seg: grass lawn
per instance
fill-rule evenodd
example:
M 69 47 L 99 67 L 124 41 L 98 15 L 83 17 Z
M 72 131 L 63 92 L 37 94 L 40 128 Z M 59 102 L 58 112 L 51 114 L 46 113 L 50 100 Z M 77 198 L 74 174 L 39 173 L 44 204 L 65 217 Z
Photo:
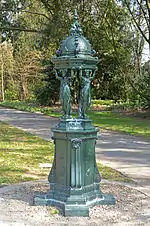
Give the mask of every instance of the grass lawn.
M 125 132 L 130 134 L 144 136 L 150 138 L 150 119 L 141 118 L 139 117 L 123 116 L 116 113 L 112 113 L 111 111 L 89 111 L 88 114 L 93 121 L 94 125 L 104 129 L 107 129 L 117 131 Z M 55 107 L 37 107 L 36 104 L 28 104 L 24 102 L 4 102 L 0 104 L 4 106 L 8 107 L 7 106 L 22 110 L 26 110 L 32 112 L 36 112 L 38 111 L 44 113 L 45 115 L 59 117 L 63 114 L 62 113 L 59 108 Z
M 106 111 L 102 112 L 92 111 L 94 112 L 89 112 L 89 114 L 88 114 L 93 121 L 95 126 L 97 126 L 101 128 L 124 132 L 134 135 L 138 135 L 143 136 L 150 138 L 150 120 L 146 119 L 132 117 L 122 116 L 116 113 L 112 113 L 111 111 Z
M 48 174 L 48 170 L 39 167 L 39 163 L 52 163 L 53 157 L 53 144 L 28 133 L 24 132 L 9 125 L 0 122 L 0 183 L 1 185 L 5 184 L 9 184 L 21 182 L 31 180 L 46 178 Z
M 52 143 L 30 134 L 19 129 L 13 127 L 4 123 L 0 122 L 0 186 L 17 183 L 32 180 L 47 179 L 50 169 L 48 168 L 41 168 L 39 163 L 52 163 L 53 159 L 53 153 L 54 147 Z M 110 168 L 111 167 L 104 166 L 98 162 L 98 167 L 100 171 L 102 178 L 105 179 L 121 181 L 127 182 L 131 182 L 131 180 L 125 176 L 120 173 Z

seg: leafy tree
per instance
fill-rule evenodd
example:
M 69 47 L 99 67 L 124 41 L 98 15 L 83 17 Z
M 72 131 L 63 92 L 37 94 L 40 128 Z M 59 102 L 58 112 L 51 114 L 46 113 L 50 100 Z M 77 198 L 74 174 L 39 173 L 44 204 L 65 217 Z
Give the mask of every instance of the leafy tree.
M 55 104 L 59 99 L 59 81 L 57 80 L 56 79 L 55 75 L 54 66 L 52 62 L 50 61 L 45 61 L 47 62 L 42 62 L 47 65 L 43 70 L 43 72 L 45 75 L 44 79 L 43 77 L 44 84 L 41 88 L 37 89 L 36 93 L 36 97 L 38 101 L 41 105 L 48 105 Z
M 132 40 L 133 36 L 130 30 L 128 15 L 124 9 L 112 1 L 109 0 L 104 2 L 99 1 L 97 5 L 93 11 L 93 15 L 91 15 L 91 21 L 86 21 L 89 23 L 87 32 L 90 39 L 93 44 L 95 49 L 99 51 L 97 53 L 100 59 L 99 68 L 96 78 L 93 84 L 93 88 L 92 90 L 95 98 L 110 99 L 122 99 L 126 100 L 128 95 L 128 74 L 132 67 L 132 63 L 131 59 L 132 55 Z
M 140 101 L 139 105 L 140 104 L 144 107 L 150 108 L 150 60 L 146 62 L 145 63 L 143 66 L 141 70 L 141 74 L 138 79 L 136 84 L 135 84 L 137 89 L 140 94 Z
M 5 42 L 0 43 L 0 61 L 1 69 L 0 67 L 1 79 L 1 93 L 0 91 L 2 101 L 6 100 L 5 99 L 5 92 L 9 87 L 13 88 L 14 84 L 13 75 L 14 66 L 13 49 L 12 44 L 9 42 L 3 41 Z
M 2 32 L 4 39 L 7 34 L 10 38 L 11 37 L 17 34 L 21 31 L 32 32 L 38 32 L 38 30 L 33 28 L 29 26 L 26 27 L 26 25 L 22 24 L 22 21 L 20 21 L 20 15 L 22 15 L 22 13 L 26 13 L 27 14 L 27 18 L 30 14 L 34 15 L 43 16 L 43 14 L 39 12 L 39 13 L 33 10 L 33 12 L 32 12 L 28 10 L 30 7 L 31 1 L 34 5 L 34 3 L 38 3 L 40 1 L 17 0 L 2 0 L 0 4 L 0 28 Z
M 134 59 L 133 63 L 136 69 L 132 72 L 132 76 L 129 78 L 129 82 L 133 89 L 131 93 L 131 100 L 135 99 L 134 100 L 135 103 L 137 98 L 138 104 L 147 107 L 145 106 L 150 107 L 150 98 L 149 94 L 150 88 L 150 67 L 148 66 L 146 71 L 145 69 L 145 65 L 149 65 L 150 64 L 149 60 L 143 67 L 141 62 L 143 50 L 146 43 L 149 45 L 149 51 L 150 49 L 150 4 L 149 0 L 136 0 L 130 1 L 126 0 L 122 0 L 122 6 L 126 8 L 128 11 L 130 15 L 132 23 L 131 29 L 134 31 L 133 50 L 133 59 Z
M 34 35 L 29 33 L 21 32 L 18 37 L 16 42 L 15 43 L 15 49 L 14 54 L 15 62 L 15 69 L 16 79 L 18 82 L 18 86 L 19 98 L 22 99 L 29 100 L 33 93 L 36 88 L 40 82 L 41 79 L 40 76 L 41 65 L 40 62 L 42 58 L 42 54 L 40 50 L 34 48 L 35 40 L 34 42 L 35 37 Z
M 24 67 L 26 58 L 29 59 L 30 53 L 33 57 L 37 50 L 41 55 L 37 60 L 35 66 L 38 70 L 36 73 L 40 75 L 40 66 L 36 66 L 43 59 L 47 60 L 50 59 L 59 43 L 68 33 L 72 20 L 74 8 L 77 8 L 83 28 L 85 36 L 89 38 L 100 59 L 99 69 L 95 80 L 93 83 L 92 91 L 95 98 L 119 99 L 122 98 L 126 99 L 128 94 L 128 79 L 127 81 L 128 74 L 132 67 L 132 49 L 131 47 L 132 35 L 129 24 L 128 16 L 123 7 L 118 6 L 115 1 L 109 0 L 104 1 L 100 0 L 93 1 L 81 0 L 68 0 L 64 1 L 60 0 L 28 0 L 24 1 L 8 0 L 11 4 L 3 4 L 3 11 L 2 16 L 3 20 L 3 24 L 8 26 L 2 26 L 4 36 L 5 38 L 7 32 L 11 35 L 15 49 L 15 60 L 21 64 L 18 64 L 18 68 Z M 26 74 L 26 86 L 34 88 L 32 87 L 32 79 L 30 79 L 30 73 L 29 70 Z M 51 79 L 51 75 L 49 75 L 49 80 L 47 84 L 45 84 L 47 90 L 48 86 L 51 93 L 51 86 L 48 85 Z M 19 74 L 24 74 L 17 69 L 17 74 L 18 78 L 21 78 Z M 28 99 L 30 95 L 24 93 L 23 97 Z M 4 14 L 11 15 L 11 19 L 8 19 Z M 29 87 L 26 93 L 30 93 L 30 88 Z M 35 82 L 38 77 L 36 75 Z M 25 62 L 22 65 L 21 62 Z M 41 84 L 39 79 L 39 84 Z
M 124 4 L 127 8 L 131 16 L 133 22 L 136 28 L 137 28 L 141 35 L 148 44 L 150 49 L 150 1 L 148 0 L 131 0 L 133 1 L 127 0 L 122 0 L 123 6 Z M 140 22 L 139 24 L 139 20 L 140 18 Z

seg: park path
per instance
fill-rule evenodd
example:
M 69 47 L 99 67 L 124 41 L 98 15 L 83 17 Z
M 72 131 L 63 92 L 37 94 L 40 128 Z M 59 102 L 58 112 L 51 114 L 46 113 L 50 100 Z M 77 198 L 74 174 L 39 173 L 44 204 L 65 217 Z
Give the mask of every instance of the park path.
M 96 148 L 96 154 L 97 158 L 100 162 L 117 170 L 127 175 L 137 181 L 140 190 L 149 196 L 150 196 L 150 139 L 143 138 L 125 134 L 121 133 L 107 131 L 103 131 L 99 133 Z M 55 127 L 58 122 L 57 118 L 45 116 L 39 113 L 31 113 L 3 107 L 0 107 L 0 120 L 8 123 L 14 126 L 37 135 L 47 140 L 51 140 L 52 133 L 51 132 L 51 128 Z

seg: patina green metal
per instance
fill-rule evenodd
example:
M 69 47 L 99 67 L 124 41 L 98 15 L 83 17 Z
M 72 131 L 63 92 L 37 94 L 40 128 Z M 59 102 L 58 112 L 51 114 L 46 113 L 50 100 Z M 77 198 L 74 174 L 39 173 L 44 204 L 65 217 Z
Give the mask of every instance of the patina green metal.
M 55 64 L 56 76 L 60 81 L 60 99 L 63 111 L 63 115 L 57 127 L 52 130 L 55 147 L 55 151 L 53 165 L 48 178 L 50 185 L 50 190 L 45 194 L 40 194 L 35 197 L 35 204 L 46 205 L 53 205 L 60 209 L 64 216 L 89 216 L 89 208 L 97 205 L 108 204 L 106 205 L 115 204 L 115 198 L 110 194 L 105 194 L 101 192 L 100 185 L 101 178 L 96 164 L 95 153 L 95 146 L 97 138 L 98 129 L 93 126 L 86 113 L 91 103 L 91 94 L 90 89 L 91 81 L 94 77 L 97 69 L 96 65 L 99 61 L 97 57 L 94 56 L 95 52 L 91 47 L 90 43 L 82 34 L 82 30 L 78 20 L 77 12 L 75 10 L 74 23 L 71 25 L 70 34 L 66 39 L 62 41 L 59 49 L 56 53 L 56 56 L 52 58 L 53 63 Z M 72 101 L 70 88 L 75 77 L 79 79 L 79 115 L 77 118 L 73 118 L 71 114 L 72 105 Z

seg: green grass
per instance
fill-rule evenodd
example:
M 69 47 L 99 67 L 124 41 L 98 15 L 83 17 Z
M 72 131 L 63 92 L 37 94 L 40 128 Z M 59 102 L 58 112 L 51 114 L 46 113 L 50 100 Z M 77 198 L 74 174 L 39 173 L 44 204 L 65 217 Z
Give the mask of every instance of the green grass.
M 150 120 L 146 119 L 139 118 L 133 117 L 122 116 L 116 113 L 112 113 L 111 111 L 89 111 L 88 114 L 93 121 L 94 125 L 99 127 L 103 129 L 107 129 L 121 132 L 125 132 L 130 134 L 144 136 L 148 138 L 150 138 Z M 58 108 L 50 107 L 38 107 L 34 105 L 36 104 L 28 104 L 24 102 L 4 102 L 0 105 L 7 106 L 8 106 L 22 110 L 26 110 L 32 112 L 36 112 L 38 111 L 44 113 L 45 115 L 59 117 L 63 114 L 62 113 Z
M 118 114 L 113 113 L 110 111 L 106 111 L 102 112 L 89 112 L 89 115 L 90 117 L 93 121 L 95 126 L 97 126 L 101 128 L 108 129 L 116 131 L 125 132 L 133 135 L 137 135 L 144 136 L 150 138 L 150 120 L 141 119 L 132 117 L 124 117 Z
M 115 104 L 115 101 L 111 100 L 92 100 L 92 105 L 98 105 L 103 106 L 101 105 L 107 106 L 111 106 Z
M 0 186 L 17 183 L 32 180 L 47 179 L 50 169 L 44 168 L 45 169 L 40 168 L 40 163 L 52 163 L 53 159 L 53 153 L 54 147 L 52 143 L 30 134 L 19 129 L 13 127 L 4 123 L 0 122 Z M 102 178 L 104 179 L 122 181 L 126 182 L 130 182 L 131 180 L 125 176 L 118 172 L 110 168 L 111 167 L 104 166 L 98 162 L 98 167 L 101 173 Z
M 43 169 L 39 167 L 39 163 L 52 163 L 53 157 L 53 144 L 30 134 L 22 131 L 6 124 L 0 122 L 0 184 L 2 185 L 7 184 L 11 184 L 31 180 L 41 179 L 47 177 L 48 173 L 48 169 Z
M 110 167 L 103 165 L 99 162 L 97 162 L 98 169 L 102 178 L 107 180 L 111 180 L 123 182 L 134 182 L 129 178 L 127 177 L 123 174 L 118 171 L 117 171 L 114 169 L 113 169 Z
M 16 109 L 32 112 L 40 112 L 44 113 L 44 114 L 49 116 L 60 117 L 62 114 L 62 112 L 56 108 L 52 107 L 49 107 L 39 106 L 35 103 L 34 102 L 32 103 L 29 102 L 29 103 L 22 101 L 23 102 L 17 101 L 4 101 L 6 102 L 2 102 L 1 101 L 0 106 L 9 107 Z

